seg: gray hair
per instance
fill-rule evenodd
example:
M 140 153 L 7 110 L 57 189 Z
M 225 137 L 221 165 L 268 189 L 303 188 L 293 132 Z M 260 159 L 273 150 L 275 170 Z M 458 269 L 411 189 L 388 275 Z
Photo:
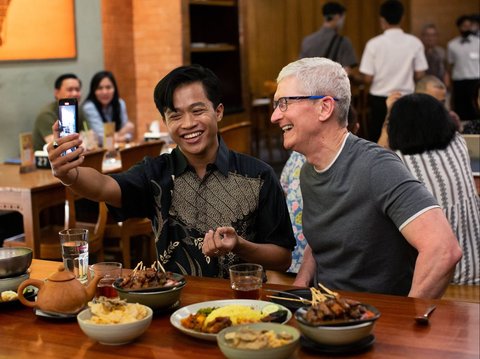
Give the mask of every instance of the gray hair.
M 435 87 L 441 89 L 446 90 L 446 85 L 437 77 L 433 75 L 425 75 L 416 83 L 415 88 L 415 92 L 418 93 L 427 93 L 427 84 L 431 84 Z
M 277 78 L 277 84 L 287 77 L 294 76 L 298 81 L 300 87 L 309 95 L 329 95 L 339 100 L 335 102 L 334 114 L 339 124 L 346 127 L 351 98 L 350 82 L 347 73 L 340 64 L 326 58 L 314 57 L 312 58 L 304 58 L 291 63 L 285 66 L 280 72 Z

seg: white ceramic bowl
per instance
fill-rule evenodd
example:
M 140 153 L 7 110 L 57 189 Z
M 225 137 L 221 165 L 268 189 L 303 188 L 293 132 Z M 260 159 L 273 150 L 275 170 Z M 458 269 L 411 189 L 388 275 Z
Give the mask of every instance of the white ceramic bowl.
M 102 344 L 109 345 L 120 345 L 128 343 L 132 341 L 144 333 L 150 325 L 153 316 L 153 312 L 150 307 L 146 307 L 148 315 L 143 319 L 134 322 L 122 324 L 96 324 L 87 322 L 85 321 L 91 318 L 91 313 L 90 309 L 85 309 L 77 315 L 77 320 L 82 331 L 90 338 L 97 341 Z
M 125 299 L 129 303 L 137 303 L 145 305 L 149 307 L 154 310 L 167 309 L 176 305 L 180 298 L 181 292 L 186 283 L 184 282 L 179 285 L 167 290 L 163 289 L 158 291 L 144 291 L 146 292 L 124 290 L 120 287 L 114 283 L 114 287 L 117 291 L 121 299 Z
M 23 274 L 18 276 L 0 279 L 0 293 L 4 291 L 10 291 L 8 290 L 14 291 L 16 292 L 19 286 L 22 282 L 26 280 L 30 277 L 30 273 L 25 273 Z
M 286 359 L 291 357 L 297 348 L 299 343 L 300 333 L 296 328 L 284 324 L 272 323 L 253 323 L 251 324 L 240 325 L 226 328 L 219 332 L 217 336 L 217 342 L 220 349 L 225 356 L 230 359 Z M 293 341 L 285 345 L 276 348 L 260 349 L 241 349 L 230 347 L 225 340 L 225 334 L 237 331 L 245 326 L 254 330 L 272 330 L 276 333 L 287 332 L 293 336 Z
M 375 325 L 375 320 L 349 325 L 312 325 L 307 323 L 303 318 L 303 316 L 306 311 L 306 307 L 301 307 L 295 313 L 295 319 L 296 319 L 300 330 L 304 335 L 318 344 L 335 346 L 351 344 L 357 342 L 371 334 Z

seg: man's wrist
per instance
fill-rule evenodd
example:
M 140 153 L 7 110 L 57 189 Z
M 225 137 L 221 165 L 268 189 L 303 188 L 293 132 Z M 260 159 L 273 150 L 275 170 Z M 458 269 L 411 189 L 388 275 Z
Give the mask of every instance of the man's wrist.
M 60 181 L 65 187 L 69 187 L 75 184 L 78 180 L 79 175 L 79 171 L 78 167 L 75 167 L 76 173 L 74 178 L 71 183 L 66 183 L 61 180 Z

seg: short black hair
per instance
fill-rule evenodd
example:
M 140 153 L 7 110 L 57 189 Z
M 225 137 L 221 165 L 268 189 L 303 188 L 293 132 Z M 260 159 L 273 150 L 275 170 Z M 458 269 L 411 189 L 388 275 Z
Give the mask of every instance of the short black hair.
M 156 106 L 163 118 L 165 118 L 165 111 L 168 109 L 175 111 L 176 110 L 173 103 L 173 95 L 175 90 L 180 86 L 197 82 L 201 82 L 208 98 L 216 109 L 221 102 L 221 93 L 220 82 L 217 76 L 209 69 L 196 64 L 192 65 L 179 67 L 173 70 L 164 77 L 156 86 L 154 92 L 154 99 Z
M 66 73 L 68 74 L 63 74 L 58 77 L 55 81 L 54 86 L 54 88 L 58 90 L 60 89 L 62 85 L 64 80 L 69 79 L 75 79 L 79 81 L 81 87 L 81 81 L 75 74 L 71 73 Z
M 404 6 L 400 1 L 396 0 L 387 0 L 380 6 L 380 16 L 386 20 L 388 24 L 393 25 L 398 25 L 401 21 L 404 11 Z
M 411 155 L 425 152 L 425 151 L 445 149 L 454 137 L 456 129 L 455 124 L 449 115 L 443 104 L 430 95 L 418 93 L 408 95 L 404 96 L 397 100 L 392 107 L 388 120 L 388 133 L 389 145 L 392 150 L 398 150 L 404 154 Z
M 334 15 L 338 14 L 340 15 L 345 13 L 346 12 L 346 8 L 342 5 L 336 2 L 326 2 L 322 8 L 322 12 L 324 17 L 330 17 Z
M 462 15 L 457 18 L 456 23 L 457 28 L 461 26 L 465 21 L 472 21 L 472 17 L 468 15 Z

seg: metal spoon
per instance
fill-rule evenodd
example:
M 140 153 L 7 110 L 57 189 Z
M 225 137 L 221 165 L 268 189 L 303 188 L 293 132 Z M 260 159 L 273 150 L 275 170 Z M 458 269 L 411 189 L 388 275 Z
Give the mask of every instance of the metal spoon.
M 424 325 L 428 325 L 429 323 L 429 318 L 432 313 L 436 308 L 436 307 L 437 306 L 433 305 L 429 307 L 423 315 L 417 316 L 414 318 L 417 324 Z

